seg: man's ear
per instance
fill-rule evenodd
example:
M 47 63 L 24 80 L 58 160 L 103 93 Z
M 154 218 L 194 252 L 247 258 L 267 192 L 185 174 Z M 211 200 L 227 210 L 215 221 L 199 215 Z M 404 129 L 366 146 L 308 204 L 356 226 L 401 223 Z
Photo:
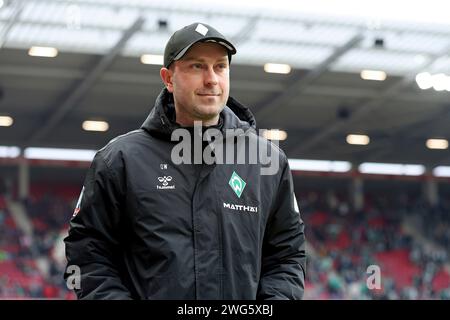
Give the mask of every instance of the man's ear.
M 173 73 L 170 69 L 163 67 L 160 71 L 160 76 L 166 87 L 169 92 L 173 93 L 172 72 Z

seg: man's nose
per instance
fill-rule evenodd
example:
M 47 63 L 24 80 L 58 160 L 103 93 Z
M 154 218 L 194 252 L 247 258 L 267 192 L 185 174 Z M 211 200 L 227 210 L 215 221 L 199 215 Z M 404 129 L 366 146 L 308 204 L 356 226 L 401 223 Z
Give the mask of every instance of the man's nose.
M 204 73 L 204 81 L 206 85 L 217 85 L 218 83 L 218 78 L 216 73 L 213 67 L 211 66 L 206 69 Z

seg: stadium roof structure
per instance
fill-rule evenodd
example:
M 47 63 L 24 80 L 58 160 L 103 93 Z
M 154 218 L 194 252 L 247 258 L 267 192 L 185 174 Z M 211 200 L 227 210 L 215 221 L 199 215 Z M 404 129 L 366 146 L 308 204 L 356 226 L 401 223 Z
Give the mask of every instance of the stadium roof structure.
M 26 147 L 31 146 L 69 148 L 98 149 L 116 136 L 139 127 L 144 120 L 162 86 L 159 74 L 160 65 L 143 64 L 140 59 L 143 54 L 162 55 L 166 41 L 174 30 L 196 21 L 211 24 L 230 38 L 238 50 L 231 67 L 231 95 L 250 107 L 260 128 L 285 130 L 289 136 L 280 144 L 290 158 L 344 160 L 356 163 L 371 161 L 394 163 L 417 163 L 432 167 L 441 164 L 450 164 L 449 150 L 429 150 L 425 142 L 431 138 L 450 138 L 450 78 L 443 75 L 450 75 L 450 34 L 449 21 L 426 21 L 394 20 L 391 16 L 382 19 L 358 16 L 324 14 L 300 7 L 293 9 L 264 6 L 254 7 L 254 0 L 243 7 L 234 2 L 217 4 L 211 1 L 168 1 L 82 0 L 78 1 L 48 0 L 15 1 L 0 0 L 0 115 L 14 118 L 13 126 L 0 127 L 0 145 Z M 415 78 L 421 71 L 440 76 L 445 83 L 426 90 L 419 88 Z M 89 120 L 107 120 L 110 129 L 105 132 L 90 132 L 82 129 L 82 121 Z M 54 58 L 30 56 L 29 49 L 34 46 L 52 47 L 59 51 Z M 287 74 L 267 73 L 263 68 L 266 63 L 288 64 L 292 70 Z M 347 134 L 364 134 L 370 137 L 369 145 L 351 145 L 346 142 Z M 362 80 L 361 70 L 376 70 L 385 72 L 385 81 Z

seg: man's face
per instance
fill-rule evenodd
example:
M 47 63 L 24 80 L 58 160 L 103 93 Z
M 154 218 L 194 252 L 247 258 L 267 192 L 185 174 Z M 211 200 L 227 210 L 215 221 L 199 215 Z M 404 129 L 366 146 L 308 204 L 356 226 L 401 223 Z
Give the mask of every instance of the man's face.
M 216 124 L 229 96 L 229 63 L 227 51 L 222 45 L 211 43 L 198 43 L 192 46 L 184 56 L 179 61 L 174 61 L 169 70 L 162 68 L 161 75 L 169 92 L 173 93 L 176 111 L 176 119 L 179 124 L 184 125 L 192 125 L 194 121 L 202 121 L 204 125 L 211 125 Z M 167 70 L 164 77 L 163 70 Z

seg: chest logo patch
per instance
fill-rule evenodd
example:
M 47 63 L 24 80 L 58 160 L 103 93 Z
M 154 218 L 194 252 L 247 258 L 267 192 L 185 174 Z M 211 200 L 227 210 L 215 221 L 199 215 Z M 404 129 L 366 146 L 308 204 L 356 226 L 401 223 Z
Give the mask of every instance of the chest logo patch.
M 175 189 L 175 185 L 171 184 L 173 179 L 172 176 L 160 176 L 159 178 L 158 176 L 158 181 L 160 184 L 156 186 L 158 190 L 159 189 Z
M 244 189 L 246 185 L 246 183 L 234 170 L 233 173 L 229 181 L 229 185 L 230 185 L 232 189 L 238 197 L 239 198 L 240 198 Z

